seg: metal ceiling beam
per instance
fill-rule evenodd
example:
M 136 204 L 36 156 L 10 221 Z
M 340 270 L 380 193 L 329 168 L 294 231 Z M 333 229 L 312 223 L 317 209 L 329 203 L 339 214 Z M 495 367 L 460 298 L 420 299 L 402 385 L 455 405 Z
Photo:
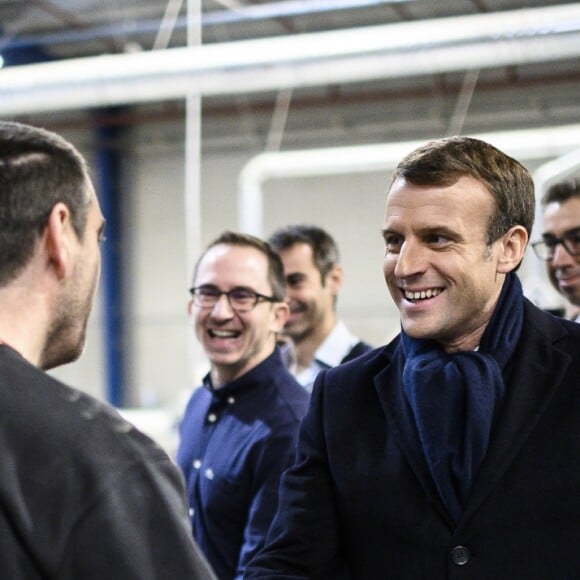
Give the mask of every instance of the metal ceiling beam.
M 218 10 L 202 12 L 200 25 L 204 28 L 221 25 L 230 25 L 239 23 L 292 18 L 314 14 L 352 10 L 390 4 L 395 10 L 398 5 L 412 2 L 415 0 L 277 0 L 268 3 L 245 5 L 238 9 Z M 167 26 L 157 18 L 127 20 L 100 25 L 91 25 L 88 21 L 79 27 L 79 22 L 72 22 L 72 29 L 61 29 L 56 31 L 25 35 L 16 34 L 10 38 L 0 38 L 0 47 L 7 47 L 14 50 L 51 46 L 62 44 L 87 42 L 95 40 L 109 41 L 115 39 L 124 42 L 128 39 L 138 39 L 138 36 L 156 34 Z M 187 29 L 188 16 L 179 16 L 169 28 L 177 30 Z M 62 11 L 54 15 L 62 19 L 67 16 L 71 18 L 70 13 Z M 121 46 L 114 46 L 114 51 L 118 50 Z M 45 0 L 33 0 L 38 3 Z
M 580 57 L 580 3 L 561 6 L 385 25 L 345 30 L 179 48 L 131 54 L 103 56 L 0 69 L 0 116 L 180 99 L 189 94 L 210 95 L 237 94 L 420 75 L 512 65 L 521 65 Z

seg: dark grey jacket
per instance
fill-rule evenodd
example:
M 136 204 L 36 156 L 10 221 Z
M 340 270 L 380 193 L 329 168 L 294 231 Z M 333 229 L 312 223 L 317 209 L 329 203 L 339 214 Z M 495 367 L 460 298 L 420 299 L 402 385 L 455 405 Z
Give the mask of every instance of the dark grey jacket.
M 215 578 L 191 539 L 181 474 L 161 448 L 122 419 L 113 409 L 89 396 L 64 385 L 27 362 L 9 347 L 1 345 L 0 350 L 0 578 L 7 580 L 209 580 Z

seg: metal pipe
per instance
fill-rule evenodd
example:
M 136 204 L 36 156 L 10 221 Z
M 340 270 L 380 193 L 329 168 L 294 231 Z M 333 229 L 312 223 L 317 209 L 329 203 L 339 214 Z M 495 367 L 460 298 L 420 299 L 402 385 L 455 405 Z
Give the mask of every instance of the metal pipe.
M 406 142 L 306 150 L 276 153 L 271 152 L 259 154 L 246 163 L 239 175 L 238 184 L 238 229 L 259 236 L 263 235 L 263 185 L 267 180 L 299 177 L 347 174 L 392 170 L 405 155 L 424 143 L 423 140 Z M 519 159 L 526 160 L 558 157 L 580 146 L 580 123 L 569 126 L 513 131 L 487 133 L 474 136 L 489 142 L 509 154 Z
M 115 142 L 118 138 L 119 127 L 97 127 L 97 144 L 96 161 L 99 197 L 103 213 L 107 219 L 106 235 L 107 239 L 102 248 L 102 276 L 104 331 L 104 342 L 103 349 L 105 356 L 106 397 L 111 404 L 119 407 L 128 403 L 128 397 L 125 391 L 125 369 L 123 356 L 125 331 L 124 325 L 123 288 L 121 261 L 122 242 L 121 237 L 121 218 L 119 189 L 120 185 L 119 174 L 120 162 L 118 152 L 110 147 L 110 143 Z
M 129 38 L 141 35 L 164 34 L 165 29 L 176 30 L 189 29 L 189 17 L 176 17 L 174 22 L 163 22 L 159 23 L 159 19 L 142 19 L 138 21 L 121 22 L 89 27 L 86 23 L 72 30 L 61 30 L 57 32 L 20 36 L 10 27 L 11 36 L 0 36 L 0 49 L 6 47 L 12 50 L 18 50 L 62 44 L 84 42 L 102 39 L 119 39 L 124 42 Z M 334 12 L 387 4 L 400 4 L 413 2 L 413 0 L 277 0 L 270 3 L 247 5 L 235 10 L 223 10 L 207 11 L 201 14 L 201 26 L 205 28 L 210 26 L 234 24 L 241 22 L 266 20 L 284 18 L 327 12 Z
M 192 282 L 191 277 L 193 266 L 202 250 L 201 186 L 201 97 L 194 93 L 186 96 L 185 143 L 185 179 L 184 202 L 185 244 L 185 273 L 184 288 L 189 288 Z M 202 44 L 201 20 L 201 0 L 187 0 L 188 26 L 188 46 L 195 47 Z M 202 377 L 198 370 L 204 358 L 203 351 L 198 341 L 189 339 L 186 344 L 190 384 L 195 385 L 200 384 Z
M 354 29 L 188 47 L 130 54 L 103 56 L 0 69 L 0 112 L 2 116 L 185 98 L 189 95 L 223 95 L 389 78 L 560 60 L 580 56 L 580 3 L 566 5 L 375 26 Z

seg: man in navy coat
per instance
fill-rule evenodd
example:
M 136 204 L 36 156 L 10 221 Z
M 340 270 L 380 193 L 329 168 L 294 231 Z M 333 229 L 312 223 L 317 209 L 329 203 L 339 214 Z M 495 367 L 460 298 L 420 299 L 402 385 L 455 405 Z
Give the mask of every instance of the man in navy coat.
M 387 198 L 383 234 L 385 243 L 384 274 L 389 291 L 400 312 L 401 332 L 390 344 L 317 376 L 308 412 L 301 427 L 296 463 L 282 479 L 279 508 L 264 547 L 248 566 L 244 578 L 327 579 L 482 580 L 547 579 L 570 580 L 580 577 L 580 326 L 541 311 L 524 297 L 516 272 L 524 255 L 532 227 L 535 203 L 532 177 L 522 165 L 490 145 L 474 138 L 456 137 L 428 143 L 409 154 L 396 168 Z

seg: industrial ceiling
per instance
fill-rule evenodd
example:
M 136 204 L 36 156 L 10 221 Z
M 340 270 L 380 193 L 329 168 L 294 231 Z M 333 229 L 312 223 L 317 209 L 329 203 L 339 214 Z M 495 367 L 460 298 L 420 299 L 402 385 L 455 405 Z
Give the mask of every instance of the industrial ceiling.
M 226 47 L 226 59 L 210 71 L 215 88 L 202 91 L 202 148 L 204 152 L 277 149 L 282 150 L 416 140 L 458 133 L 469 134 L 568 125 L 580 122 L 580 17 L 576 11 L 580 3 L 543 0 L 250 0 L 157 1 L 143 0 L 0 0 L 0 52 L 6 64 L 0 71 L 0 110 L 10 71 L 27 71 L 27 90 L 46 100 L 46 110 L 13 110 L 6 116 L 25 121 L 39 121 L 57 128 L 86 123 L 155 124 L 179 123 L 185 116 L 184 99 L 177 95 L 103 103 L 60 109 L 50 106 L 50 91 L 35 86 L 36 71 L 31 64 L 86 60 L 86 71 L 91 71 L 97 56 L 114 55 L 119 63 L 127 63 L 127 77 L 133 73 L 131 55 L 153 60 L 148 51 L 171 56 L 186 48 Z M 269 71 L 274 86 L 276 69 L 249 70 L 245 78 L 234 76 L 227 55 L 234 61 L 251 41 L 258 41 L 263 60 L 275 61 L 282 48 L 296 54 L 304 50 L 304 60 L 290 69 L 292 80 L 279 87 L 267 85 Z M 325 75 L 330 59 L 325 53 L 333 41 L 349 44 L 348 30 L 368 31 L 369 40 L 375 30 L 394 45 L 354 60 L 343 53 L 332 74 Z M 567 17 L 555 24 L 547 20 L 548 10 L 560 8 Z M 496 17 L 498 34 L 478 32 L 480 23 L 491 22 Z M 521 10 L 522 22 L 510 32 L 506 19 L 517 17 Z M 305 55 L 312 40 L 319 49 Z M 163 85 L 162 76 L 148 85 Z M 441 63 L 444 44 L 447 62 Z M 533 14 L 531 24 L 522 16 Z M 458 38 L 469 35 L 469 44 Z M 394 43 L 400 32 L 405 38 Z

